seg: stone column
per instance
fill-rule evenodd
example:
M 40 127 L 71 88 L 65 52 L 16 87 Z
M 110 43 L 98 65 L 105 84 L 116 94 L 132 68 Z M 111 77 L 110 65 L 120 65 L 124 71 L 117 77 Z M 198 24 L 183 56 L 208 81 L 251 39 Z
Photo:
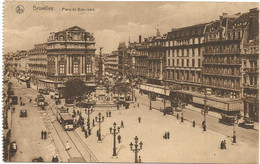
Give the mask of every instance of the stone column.
M 55 56 L 55 75 L 58 75 L 58 56 Z
M 81 76 L 83 72 L 82 71 L 82 65 L 83 67 L 82 60 L 82 56 L 80 56 L 79 61 L 79 73 Z
M 70 74 L 73 74 L 72 67 L 72 56 L 70 56 Z
M 71 74 L 69 72 L 69 57 L 70 56 L 66 55 L 66 75 L 67 75 Z

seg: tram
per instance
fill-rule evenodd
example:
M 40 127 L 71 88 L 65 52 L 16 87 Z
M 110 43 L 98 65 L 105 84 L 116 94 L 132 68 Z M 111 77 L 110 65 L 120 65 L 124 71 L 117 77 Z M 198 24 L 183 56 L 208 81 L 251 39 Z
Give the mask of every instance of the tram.
M 63 127 L 65 130 L 74 130 L 74 120 L 71 115 L 72 114 L 66 113 L 59 113 L 58 118 L 58 119 L 60 123 Z
M 44 106 L 45 102 L 45 99 L 43 95 L 38 95 L 37 98 L 37 105 L 40 106 Z

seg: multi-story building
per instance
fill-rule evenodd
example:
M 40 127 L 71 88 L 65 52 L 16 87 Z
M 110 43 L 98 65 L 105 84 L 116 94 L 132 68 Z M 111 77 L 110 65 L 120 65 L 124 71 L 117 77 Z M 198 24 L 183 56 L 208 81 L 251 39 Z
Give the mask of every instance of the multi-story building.
M 203 64 L 203 88 L 210 88 L 212 92 L 212 103 L 209 103 L 209 106 L 222 112 L 237 112 L 243 110 L 243 106 L 241 100 L 243 88 L 242 81 L 242 75 L 241 71 L 242 67 L 242 61 L 241 54 L 243 45 L 247 37 L 247 34 L 251 34 L 256 33 L 253 31 L 259 29 L 250 27 L 254 24 L 258 27 L 258 23 L 254 23 L 250 23 L 250 15 L 252 17 L 258 15 L 258 10 L 254 9 L 247 13 L 241 15 L 240 13 L 230 16 L 225 14 L 219 18 L 221 19 L 210 23 L 206 26 L 205 33 L 205 50 Z
M 35 84 L 44 85 L 44 84 L 40 82 L 40 79 L 44 79 L 47 78 L 47 49 L 46 51 L 47 44 L 45 43 L 41 43 L 43 44 L 38 44 L 34 45 L 34 48 L 28 51 L 29 65 L 28 63 L 30 70 L 29 68 L 29 73 L 31 77 L 31 81 Z
M 168 85 L 172 88 L 177 88 L 171 86 L 181 86 L 182 90 L 177 91 L 173 89 L 172 92 L 180 92 L 180 96 L 188 102 L 192 101 L 192 95 L 196 92 L 201 93 L 201 77 L 202 59 L 202 55 L 204 51 L 204 44 L 203 46 L 204 39 L 203 35 L 206 24 L 199 24 L 191 26 L 175 29 L 168 33 L 166 44 L 167 49 L 166 50 L 166 77 Z
M 139 41 L 138 43 L 134 42 L 135 43 L 129 43 L 128 49 L 129 47 L 131 56 L 132 63 L 131 68 L 133 77 L 138 78 L 144 80 L 145 80 L 148 75 L 148 63 L 147 59 L 148 53 L 147 48 L 148 50 L 148 40 L 146 39 L 142 43 L 142 39 L 140 34 L 139 37 Z
M 161 83 L 164 78 L 165 60 L 165 41 L 167 36 L 165 35 L 161 36 L 159 30 L 157 30 L 156 36 L 150 37 L 148 39 L 148 50 L 147 48 L 148 54 L 147 58 L 148 64 L 148 73 L 147 80 L 148 78 L 148 83 L 157 85 L 161 85 Z
M 244 14 L 236 20 L 234 25 L 235 29 L 245 29 L 243 37 L 243 43 L 241 47 L 242 69 L 242 88 L 243 86 L 242 95 L 242 100 L 244 104 L 244 116 L 249 119 L 255 121 L 259 121 L 259 10 L 255 9 L 251 9 L 249 13 Z
M 130 70 L 132 64 L 131 63 L 131 58 L 129 50 L 128 52 L 128 47 L 126 46 L 124 42 L 120 42 L 122 43 L 119 43 L 118 50 L 118 67 L 119 79 L 126 80 L 126 77 L 130 77 L 131 75 L 130 76 L 131 72 L 131 68 Z
M 118 77 L 119 74 L 118 69 L 118 51 L 113 51 L 112 53 L 107 56 L 105 67 L 105 72 L 109 73 L 110 75 L 114 75 L 114 77 Z
M 20 72 L 23 74 L 27 74 L 29 70 L 29 62 L 28 51 L 19 51 L 20 61 Z
M 66 29 L 62 31 L 56 32 L 52 32 L 47 42 L 47 48 L 46 46 L 47 54 L 47 79 L 40 80 L 47 85 L 52 88 L 56 88 L 63 85 L 62 84 L 66 81 L 73 78 L 79 78 L 85 81 L 94 80 L 95 70 L 95 64 L 94 60 L 95 54 L 95 43 L 93 35 L 81 28 L 77 26 L 73 26 L 73 27 Z

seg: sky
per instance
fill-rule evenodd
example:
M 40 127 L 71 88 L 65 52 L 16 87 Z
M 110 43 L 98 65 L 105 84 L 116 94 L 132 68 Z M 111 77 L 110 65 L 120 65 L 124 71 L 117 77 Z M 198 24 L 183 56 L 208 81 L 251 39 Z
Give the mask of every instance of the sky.
M 131 42 L 138 41 L 138 36 L 142 34 L 142 38 L 156 35 L 156 28 L 158 28 L 161 34 L 167 33 L 173 28 L 178 28 L 201 23 L 205 23 L 219 19 L 219 17 L 222 13 L 235 14 L 239 12 L 243 13 L 247 12 L 252 8 L 258 7 L 260 3 L 252 2 L 159 2 L 72 2 L 54 2 L 28 1 L 24 2 L 16 1 L 5 1 L 4 6 L 4 53 L 9 52 L 15 52 L 18 50 L 28 50 L 33 48 L 34 44 L 42 43 L 46 42 L 51 32 L 61 31 L 68 28 L 76 25 L 91 33 L 94 33 L 96 44 L 97 54 L 99 47 L 104 47 L 103 52 L 108 53 L 117 49 L 119 42 L 128 42 L 129 38 Z M 21 4 L 24 8 L 24 12 L 21 14 L 16 13 L 16 7 Z M 47 7 L 53 7 L 53 10 L 34 10 L 33 7 Z M 94 9 L 94 11 L 77 11 L 78 8 L 85 9 Z M 72 9 L 76 7 L 76 11 L 65 11 L 65 9 Z

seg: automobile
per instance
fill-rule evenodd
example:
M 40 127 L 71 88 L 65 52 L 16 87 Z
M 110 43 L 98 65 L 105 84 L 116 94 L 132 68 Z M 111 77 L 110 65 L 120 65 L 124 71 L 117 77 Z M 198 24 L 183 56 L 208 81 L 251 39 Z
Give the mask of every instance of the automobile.
M 233 115 L 221 114 L 221 118 L 219 119 L 219 123 L 221 123 L 231 126 L 232 124 L 233 126 L 236 120 L 236 116 Z
M 27 110 L 26 109 L 22 109 L 21 111 L 20 109 L 20 117 L 27 117 Z
M 39 93 L 47 95 L 49 94 L 49 91 L 45 89 L 39 89 Z
M 60 97 L 60 96 L 59 92 L 55 92 L 54 97 L 54 98 L 59 99 Z
M 167 107 L 162 111 L 166 114 L 172 115 L 173 113 L 173 108 L 171 107 Z
M 253 129 L 254 127 L 254 121 L 250 119 L 245 117 L 244 120 L 244 122 L 238 124 L 239 127 L 242 127 L 248 129 Z
M 43 158 L 40 156 L 38 157 L 34 157 L 32 160 L 32 162 L 43 162 Z

